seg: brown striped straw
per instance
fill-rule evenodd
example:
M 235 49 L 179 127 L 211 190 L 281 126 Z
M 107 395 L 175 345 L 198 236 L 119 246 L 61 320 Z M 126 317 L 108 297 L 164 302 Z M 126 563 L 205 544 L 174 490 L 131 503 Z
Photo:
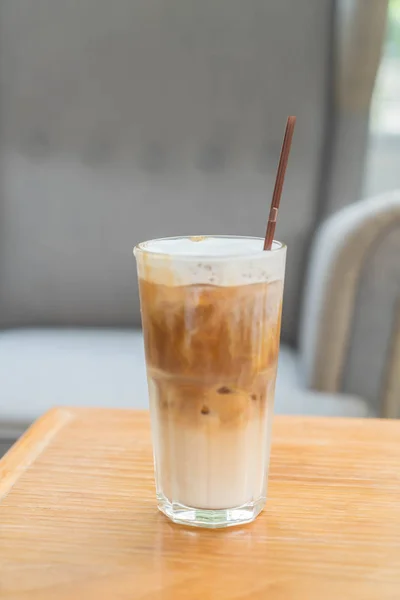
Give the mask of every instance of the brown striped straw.
M 271 250 L 275 232 L 277 218 L 287 166 L 289 157 L 296 120 L 296 116 L 289 116 L 287 120 L 286 128 L 279 161 L 274 190 L 272 198 L 264 244 L 264 250 Z

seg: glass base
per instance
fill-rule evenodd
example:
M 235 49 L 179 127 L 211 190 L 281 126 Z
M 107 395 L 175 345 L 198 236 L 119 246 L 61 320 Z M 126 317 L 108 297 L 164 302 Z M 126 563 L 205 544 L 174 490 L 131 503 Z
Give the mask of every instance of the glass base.
M 256 501 L 237 507 L 226 509 L 202 509 L 189 507 L 178 503 L 172 503 L 160 493 L 157 496 L 159 510 L 175 523 L 191 526 L 215 529 L 246 524 L 252 522 L 263 509 L 265 505 L 266 499 L 262 498 Z

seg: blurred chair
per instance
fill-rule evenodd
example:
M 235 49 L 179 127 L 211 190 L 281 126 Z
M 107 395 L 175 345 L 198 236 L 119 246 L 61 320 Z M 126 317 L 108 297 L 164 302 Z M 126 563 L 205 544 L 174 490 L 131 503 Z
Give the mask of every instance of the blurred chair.
M 327 220 L 318 230 L 313 244 L 303 306 L 300 341 L 300 360 L 307 387 L 333 393 L 346 393 L 357 394 L 366 399 L 373 414 L 388 417 L 400 418 L 400 190 L 347 206 Z
M 351 222 L 344 215 L 318 233 L 308 273 L 310 287 L 305 286 L 305 273 L 313 234 L 325 216 L 359 199 L 370 101 L 381 49 L 387 1 L 268 0 L 151 0 L 82 0 L 78 3 L 49 0 L 3 0 L 0 6 L 0 167 L 0 439 L 14 439 L 33 419 L 55 403 L 146 407 L 147 399 L 133 245 L 142 239 L 177 234 L 213 233 L 263 235 L 287 114 L 297 114 L 298 121 L 277 233 L 289 246 L 283 325 L 283 339 L 276 402 L 278 412 L 362 416 L 381 411 L 382 386 L 370 370 L 365 380 L 364 364 L 370 368 L 376 352 L 389 343 L 388 318 L 378 320 L 370 290 L 369 265 L 376 251 L 365 242 L 361 261 L 354 237 L 341 238 L 334 227 Z M 360 357 L 378 330 L 379 340 L 365 363 Z M 387 224 L 397 210 L 383 201 L 384 220 Z M 336 318 L 334 297 L 341 306 L 337 332 L 332 319 Z M 381 230 L 380 244 L 394 233 L 390 226 Z M 376 372 L 383 376 L 387 366 L 381 354 Z M 347 341 L 353 326 L 356 337 L 349 350 Z M 307 293 L 301 320 L 300 309 L 304 288 Z M 350 209 L 361 216 L 364 204 Z M 375 259 L 386 266 L 387 253 Z M 346 269 L 348 259 L 352 265 L 351 278 Z

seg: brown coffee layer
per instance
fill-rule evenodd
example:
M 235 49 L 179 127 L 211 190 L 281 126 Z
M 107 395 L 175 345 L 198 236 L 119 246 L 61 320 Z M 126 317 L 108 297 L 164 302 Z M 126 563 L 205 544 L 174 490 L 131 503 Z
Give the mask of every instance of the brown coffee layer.
M 227 393 L 215 391 L 215 403 L 222 403 L 225 395 L 240 397 L 242 392 L 246 394 L 258 394 L 257 390 L 252 391 L 251 387 L 258 376 L 274 367 L 277 361 L 279 346 L 282 291 L 282 282 L 261 283 L 229 287 L 220 287 L 209 285 L 196 285 L 173 287 L 140 280 L 141 305 L 147 364 L 150 367 L 181 378 L 220 381 L 220 388 L 227 388 Z M 184 392 L 185 397 L 203 397 L 200 389 L 193 394 Z

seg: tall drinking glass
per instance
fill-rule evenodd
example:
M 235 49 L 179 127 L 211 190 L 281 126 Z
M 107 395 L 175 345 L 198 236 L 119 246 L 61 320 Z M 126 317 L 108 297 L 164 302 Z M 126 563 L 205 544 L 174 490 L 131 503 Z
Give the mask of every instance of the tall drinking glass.
M 167 238 L 141 243 L 134 250 L 137 261 L 152 427 L 158 508 L 175 522 L 204 527 L 223 527 L 252 521 L 264 507 L 266 498 L 275 384 L 278 358 L 286 247 L 275 241 L 271 251 L 263 251 L 263 238 L 224 236 Z

